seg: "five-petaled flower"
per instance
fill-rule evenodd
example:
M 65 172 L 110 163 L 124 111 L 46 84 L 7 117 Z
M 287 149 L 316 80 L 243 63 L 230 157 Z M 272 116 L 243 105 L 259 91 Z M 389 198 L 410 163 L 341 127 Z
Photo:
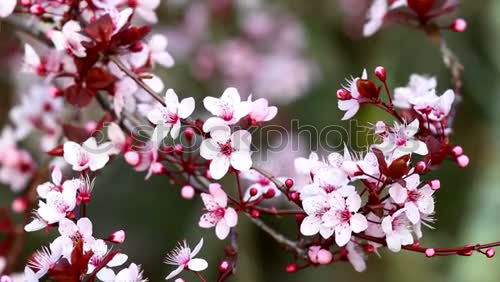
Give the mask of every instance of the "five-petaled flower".
M 112 144 L 108 142 L 98 145 L 94 137 L 91 137 L 85 141 L 82 145 L 71 141 L 66 142 L 63 147 L 64 151 L 64 158 L 66 162 L 72 165 L 73 170 L 78 171 L 83 171 L 87 169 L 94 171 L 98 170 L 104 167 L 109 160 L 109 154 L 112 148 Z
M 237 123 L 242 118 L 248 115 L 252 109 L 252 105 L 250 101 L 242 101 L 237 89 L 231 87 L 226 89 L 220 98 L 210 97 L 205 97 L 203 101 L 205 108 L 216 117 L 211 117 L 206 120 L 203 126 L 203 130 L 206 132 L 212 131 L 213 129 L 225 124 L 232 125 Z
M 393 184 L 389 190 L 389 193 L 392 199 L 398 204 L 404 204 L 406 215 L 413 224 L 416 224 L 420 221 L 421 213 L 425 215 L 431 215 L 434 211 L 434 200 L 432 196 L 434 191 L 429 184 L 427 184 L 420 188 L 417 187 L 420 185 L 420 177 L 418 174 L 414 174 L 404 179 L 406 185 L 404 186 L 399 183 Z
M 335 240 L 338 246 L 342 247 L 350 241 L 352 233 L 360 233 L 368 228 L 367 220 L 364 215 L 358 212 L 361 206 L 361 200 L 360 195 L 354 192 L 345 197 L 338 192 L 334 192 L 329 195 L 329 202 L 331 206 L 331 209 L 323 215 L 322 219 L 326 227 L 335 227 Z
M 381 144 L 373 145 L 377 148 L 394 159 L 398 158 L 404 155 L 415 153 L 421 155 L 425 155 L 429 152 L 427 146 L 424 142 L 417 139 L 415 137 L 419 130 L 419 120 L 415 119 L 414 121 L 407 125 L 395 123 L 394 127 L 388 132 L 387 136 L 383 138 L 383 142 Z
M 211 138 L 206 139 L 202 142 L 200 150 L 200 155 L 207 160 L 211 160 L 209 168 L 211 177 L 215 179 L 221 179 L 228 171 L 230 166 L 239 171 L 246 171 L 250 169 L 252 165 L 251 153 L 250 149 L 251 141 L 251 134 L 246 130 L 238 130 L 231 134 L 231 130 L 227 125 L 223 125 L 214 128 L 210 133 Z
M 201 249 L 203 245 L 203 237 L 192 251 L 185 240 L 182 244 L 179 242 L 177 247 L 170 253 L 166 257 L 164 261 L 165 264 L 179 266 L 164 279 L 168 280 L 173 278 L 179 274 L 185 269 L 197 272 L 205 270 L 209 266 L 206 260 L 199 258 L 195 258 Z
M 156 125 L 155 131 L 159 131 L 158 134 L 159 138 L 166 136 L 169 131 L 172 138 L 177 138 L 179 134 L 181 125 L 181 119 L 186 119 L 192 114 L 195 108 L 195 102 L 192 97 L 183 99 L 179 102 L 177 94 L 175 93 L 173 89 L 168 89 L 165 95 L 165 102 L 166 106 L 156 106 L 148 115 L 149 121 Z
M 228 236 L 231 228 L 237 225 L 238 217 L 237 213 L 232 207 L 228 207 L 228 197 L 219 183 L 213 183 L 209 185 L 209 190 L 210 194 L 202 193 L 201 196 L 207 211 L 207 213 L 203 214 L 199 222 L 199 226 L 203 228 L 210 228 L 215 226 L 215 231 L 218 238 L 222 240 Z

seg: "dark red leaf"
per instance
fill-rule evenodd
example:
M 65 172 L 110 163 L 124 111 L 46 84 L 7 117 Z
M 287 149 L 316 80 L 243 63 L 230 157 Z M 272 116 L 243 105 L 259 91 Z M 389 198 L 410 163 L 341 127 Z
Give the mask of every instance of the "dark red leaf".
M 82 143 L 88 139 L 91 135 L 85 128 L 78 127 L 68 124 L 63 124 L 63 128 L 64 136 L 65 136 L 71 141 L 73 141 L 77 143 Z
M 97 91 L 98 90 L 102 90 L 107 88 L 111 86 L 116 80 L 116 78 L 110 73 L 98 67 L 92 67 L 94 68 L 90 69 L 85 78 L 86 86 L 89 89 Z
M 108 13 L 107 15 L 102 16 L 94 22 L 85 27 L 84 30 L 88 36 L 98 42 L 106 42 L 110 41 L 115 27 L 111 17 Z
M 115 35 L 114 40 L 115 40 L 114 44 L 117 46 L 129 46 L 134 44 L 143 39 L 151 30 L 151 28 L 147 26 L 143 26 L 145 27 L 131 27 Z
M 88 105 L 92 100 L 95 94 L 94 92 L 86 88 L 84 88 L 77 84 L 73 84 L 75 85 L 70 86 L 64 90 L 64 95 L 69 103 L 78 107 L 84 107 Z
M 409 170 L 408 166 L 408 162 L 410 158 L 410 155 L 405 155 L 393 161 L 392 162 L 390 166 L 388 167 L 386 176 L 387 175 L 393 179 L 399 179 L 406 175 L 407 174 Z

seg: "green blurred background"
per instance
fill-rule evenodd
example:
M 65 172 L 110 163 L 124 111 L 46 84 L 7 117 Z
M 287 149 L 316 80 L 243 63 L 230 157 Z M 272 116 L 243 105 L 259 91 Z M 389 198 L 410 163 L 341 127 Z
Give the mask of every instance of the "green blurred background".
M 446 31 L 444 36 L 465 65 L 463 99 L 458 111 L 453 142 L 462 145 L 472 161 L 468 169 L 460 169 L 450 162 L 432 176 L 441 179 L 442 190 L 438 191 L 435 230 L 425 229 L 422 244 L 426 246 L 449 246 L 494 241 L 500 238 L 499 216 L 500 202 L 500 142 L 499 80 L 500 68 L 500 0 L 463 1 L 458 14 L 470 23 L 467 32 L 459 34 Z M 439 51 L 422 32 L 399 26 L 388 28 L 368 39 L 360 39 L 350 28 L 346 29 L 346 15 L 335 0 L 306 1 L 294 0 L 272 3 L 295 16 L 304 24 L 307 55 L 318 63 L 319 77 L 307 94 L 290 104 L 280 107 L 279 122 L 297 118 L 303 123 L 322 127 L 332 124 L 347 126 L 347 122 L 340 122 L 341 113 L 336 106 L 335 91 L 347 76 L 359 74 L 364 67 L 371 70 L 378 65 L 385 65 L 389 75 L 389 83 L 393 87 L 406 85 L 410 73 L 424 73 L 438 76 L 439 93 L 450 87 L 450 75 L 442 64 Z M 119 159 L 105 168 L 102 175 L 97 178 L 94 199 L 89 208 L 89 216 L 94 223 L 95 235 L 104 237 L 115 229 L 127 230 L 127 240 L 120 248 L 130 256 L 130 261 L 142 264 L 146 275 L 152 281 L 161 281 L 173 268 L 162 264 L 163 256 L 185 237 L 193 246 L 203 236 L 206 244 L 200 256 L 206 258 L 211 266 L 206 272 L 209 281 L 214 281 L 216 265 L 223 256 L 223 243 L 216 238 L 213 231 L 200 229 L 197 225 L 202 206 L 200 200 L 186 201 L 181 199 L 177 189 L 169 185 L 164 178 L 155 177 L 145 182 L 143 173 L 137 173 Z M 292 261 L 291 255 L 285 253 L 267 236 L 242 216 L 238 225 L 240 254 L 237 275 L 230 280 L 243 282 L 252 281 L 454 281 L 459 282 L 486 281 L 500 281 L 500 260 L 477 255 L 470 257 L 450 257 L 426 259 L 423 255 L 402 251 L 399 255 L 383 250 L 380 257 L 369 256 L 367 272 L 357 274 L 348 263 L 338 263 L 328 266 L 309 269 L 288 275 L 283 267 Z M 159 72 L 168 87 L 172 87 L 182 96 L 219 96 L 223 88 L 215 93 L 207 92 L 207 87 L 192 79 L 182 63 L 172 69 Z M 11 80 L 12 74 L 2 70 L 0 77 L 2 93 L 0 97 L 1 120 L 6 121 L 8 106 L 13 102 Z M 9 30 L 2 29 L 0 53 L 4 60 L 19 45 Z M 163 3 L 159 16 L 166 27 L 176 26 L 180 12 Z M 361 124 L 386 118 L 385 114 L 366 106 L 357 116 Z M 51 237 L 39 232 L 29 235 L 27 254 L 39 246 L 50 241 Z M 294 220 L 263 218 L 293 237 Z M 9 203 L 13 196 L 3 188 L 0 193 L 2 205 Z M 197 281 L 193 274 L 185 274 L 187 281 Z M 223 28 L 232 29 L 226 23 Z

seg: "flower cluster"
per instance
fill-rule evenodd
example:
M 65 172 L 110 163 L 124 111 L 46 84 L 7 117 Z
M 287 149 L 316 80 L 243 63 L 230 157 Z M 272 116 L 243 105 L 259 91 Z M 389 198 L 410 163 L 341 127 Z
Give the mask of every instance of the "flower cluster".
M 433 25 L 433 20 L 443 15 L 451 13 L 459 6 L 459 0 L 447 0 L 443 1 L 437 0 L 373 0 L 371 5 L 368 10 L 366 17 L 366 21 L 363 28 L 363 36 L 370 36 L 377 32 L 382 27 L 387 24 L 394 23 L 406 23 L 410 25 L 420 24 L 429 28 L 434 27 L 438 27 Z M 448 26 L 438 28 L 449 29 L 458 32 L 464 32 L 468 24 L 463 19 L 457 18 Z

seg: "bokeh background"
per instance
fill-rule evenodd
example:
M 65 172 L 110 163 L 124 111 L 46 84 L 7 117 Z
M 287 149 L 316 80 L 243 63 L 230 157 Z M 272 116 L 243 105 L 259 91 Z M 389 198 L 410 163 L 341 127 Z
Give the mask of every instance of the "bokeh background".
M 161 22 L 156 29 L 168 35 L 172 52 L 178 64 L 171 69 L 158 71 L 167 86 L 173 88 L 182 96 L 219 96 L 226 86 L 238 85 L 245 95 L 251 93 L 279 104 L 279 117 L 274 121 L 288 128 L 290 119 L 299 119 L 301 123 L 324 127 L 329 125 L 348 126 L 336 106 L 335 92 L 349 75 L 358 75 L 365 66 L 370 71 L 379 64 L 387 68 L 391 87 L 406 85 L 410 73 L 423 73 L 437 76 L 440 93 L 451 86 L 449 73 L 442 63 L 439 50 L 422 32 L 400 26 L 392 26 L 365 40 L 358 35 L 367 0 L 269 1 L 222 0 L 200 1 L 177 1 L 164 1 L 159 11 Z M 435 230 L 425 229 L 422 244 L 428 246 L 449 246 L 494 241 L 500 238 L 499 214 L 500 206 L 500 94 L 500 52 L 500 0 L 463 1 L 457 14 L 467 20 L 469 27 L 465 33 L 445 32 L 445 38 L 461 59 L 465 67 L 463 97 L 458 111 L 453 142 L 462 145 L 471 159 L 470 168 L 460 169 L 451 162 L 432 175 L 441 179 L 442 188 L 436 195 L 437 206 Z M 200 199 L 189 201 L 180 199 L 178 188 L 171 186 L 165 178 L 154 177 L 145 183 L 144 174 L 135 172 L 120 160 L 108 165 L 96 182 L 93 201 L 89 209 L 96 235 L 105 236 L 116 229 L 126 229 L 128 238 L 122 248 L 132 261 L 142 264 L 146 275 L 152 281 L 162 281 L 172 268 L 162 264 L 163 256 L 185 237 L 194 246 L 202 236 L 206 242 L 200 256 L 207 259 L 212 267 L 205 272 L 209 281 L 214 281 L 216 265 L 223 255 L 224 242 L 219 241 L 212 230 L 202 230 L 197 225 L 202 206 Z M 367 272 L 357 274 L 347 262 L 287 274 L 283 267 L 293 259 L 243 215 L 238 225 L 240 254 L 237 275 L 230 279 L 237 282 L 259 281 L 454 281 L 459 282 L 486 281 L 500 281 L 500 259 L 488 259 L 483 256 L 438 258 L 426 259 L 423 255 L 403 251 L 397 254 L 383 250 L 380 258 L 370 255 Z M 7 67 L 13 54 L 21 49 L 11 30 L 3 28 L 1 32 L 0 55 L 3 61 L 0 76 L 0 121 L 5 124 L 9 107 L 15 101 L 13 81 L 15 67 Z M 270 39 L 252 38 L 241 22 L 266 30 L 269 19 L 279 20 L 279 27 L 292 29 L 280 35 L 271 33 Z M 376 109 L 365 106 L 356 117 L 361 125 L 388 117 Z M 26 256 L 41 244 L 49 243 L 52 234 L 29 234 Z M 294 236 L 294 220 L 263 218 L 290 236 Z M 0 191 L 0 200 L 5 206 L 13 199 L 6 187 Z M 246 18 L 255 11 L 269 15 L 265 17 Z M 185 274 L 187 281 L 197 281 L 193 275 Z M 318 140 L 341 144 L 345 140 Z M 279 61 L 282 55 L 292 61 Z M 297 154 L 306 156 L 306 148 Z M 279 60 L 270 62 L 268 55 Z M 254 78 L 267 71 L 263 78 Z

